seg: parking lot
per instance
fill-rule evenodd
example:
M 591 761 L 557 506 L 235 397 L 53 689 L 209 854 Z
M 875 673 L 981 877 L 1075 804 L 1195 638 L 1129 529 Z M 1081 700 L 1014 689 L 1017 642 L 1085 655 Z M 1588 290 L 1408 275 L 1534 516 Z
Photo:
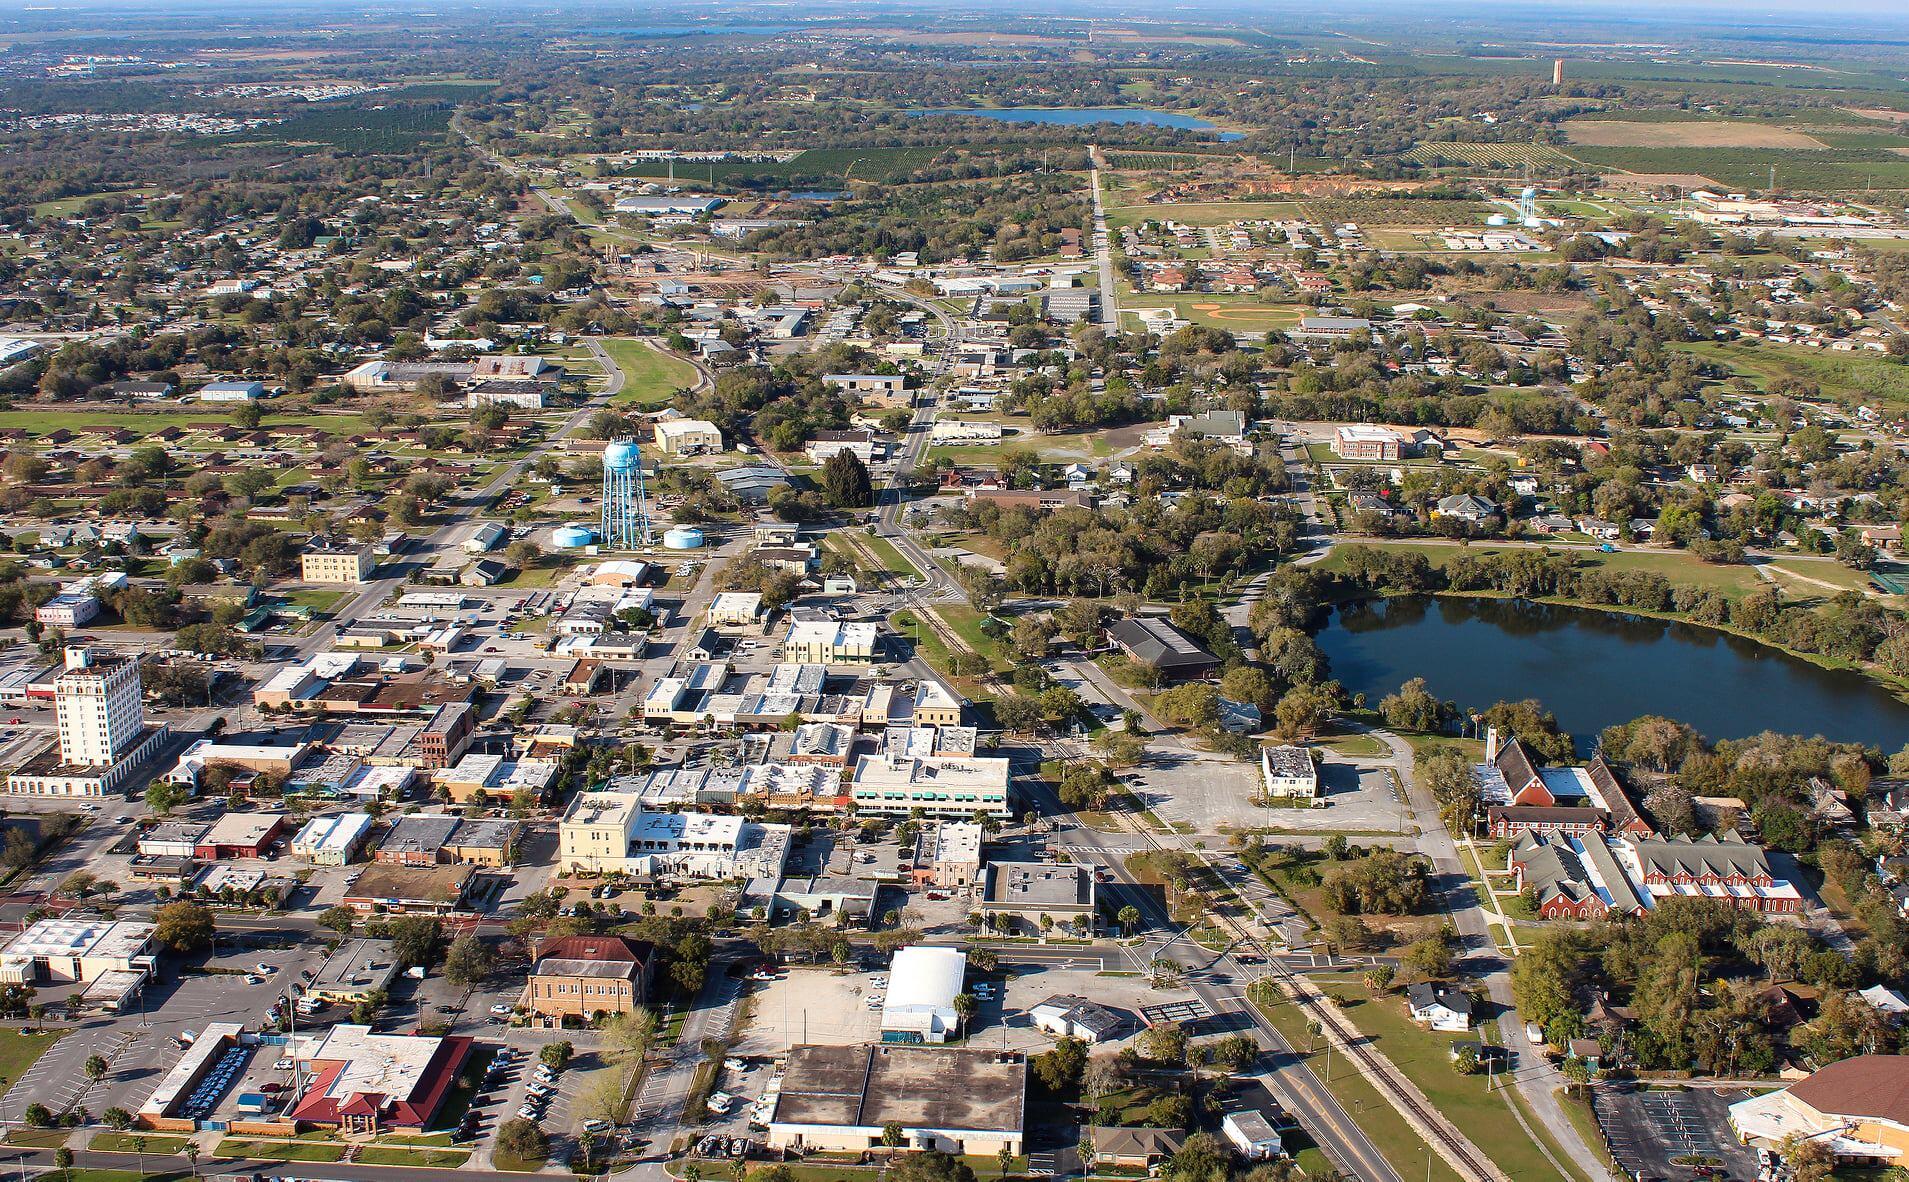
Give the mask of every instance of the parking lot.
M 136 1111 L 180 1057 L 185 1032 L 199 1033 L 214 1022 L 237 1022 L 255 1026 L 296 973 L 322 964 L 324 949 L 316 944 L 280 949 L 261 942 L 263 936 L 222 938 L 220 952 L 207 962 L 211 973 L 167 976 L 147 989 L 143 1010 L 113 1019 L 98 1017 L 81 1023 L 44 1054 L 0 1102 L 0 1120 L 18 1120 L 26 1105 L 38 1101 L 57 1112 L 79 1104 L 96 1113 L 114 1106 Z M 108 1072 L 97 1081 L 88 1081 L 80 1067 L 96 1052 L 108 1059 Z M 333 1010 L 333 1020 L 343 1016 L 343 1010 Z
M 1593 1090 L 1593 1109 L 1615 1160 L 1634 1177 L 1679 1180 L 1693 1177 L 1691 1166 L 1675 1164 L 1674 1159 L 1696 1154 L 1722 1160 L 1725 1178 L 1741 1180 L 1756 1179 L 1759 1167 L 1754 1151 L 1738 1143 L 1728 1124 L 1728 1105 L 1747 1096 L 1741 1092 L 1719 1092 L 1706 1089 L 1674 1090 L 1642 1090 L 1626 1085 L 1600 1085 Z
M 795 968 L 775 980 L 751 984 L 757 991 L 752 1005 L 753 1018 L 735 1047 L 736 1054 L 748 1056 L 778 1056 L 797 1044 L 850 1045 L 879 1040 L 880 1010 L 866 1005 L 870 997 L 879 1001 L 883 994 L 867 974 L 840 974 L 822 969 Z

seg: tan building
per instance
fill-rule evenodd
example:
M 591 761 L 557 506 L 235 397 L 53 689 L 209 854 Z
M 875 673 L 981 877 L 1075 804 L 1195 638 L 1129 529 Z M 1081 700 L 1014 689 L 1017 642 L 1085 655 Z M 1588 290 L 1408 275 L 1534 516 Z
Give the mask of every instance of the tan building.
M 1909 1056 L 1872 1054 L 1853 1057 L 1829 1065 L 1787 1088 L 1742 1100 L 1730 1106 L 1730 1122 L 1744 1143 L 1772 1149 L 1789 1136 L 1821 1142 L 1840 1163 L 1887 1167 L 1909 1165 Z
M 946 686 L 931 678 L 924 677 L 917 686 L 911 723 L 915 726 L 958 727 L 963 724 L 963 701 Z
M 571 1018 L 587 1021 L 600 1014 L 626 1013 L 636 1008 L 646 998 L 651 962 L 646 947 L 614 935 L 568 936 L 547 942 L 539 948 L 521 1004 L 533 1014 L 548 1022 Z
M 722 452 L 723 439 L 719 428 L 714 423 L 698 419 L 672 419 L 656 422 L 655 429 L 657 448 L 661 453 L 672 455 L 689 455 Z
M 301 554 L 301 579 L 307 583 L 361 584 L 367 581 L 378 564 L 370 544 L 333 541 L 316 541 Z

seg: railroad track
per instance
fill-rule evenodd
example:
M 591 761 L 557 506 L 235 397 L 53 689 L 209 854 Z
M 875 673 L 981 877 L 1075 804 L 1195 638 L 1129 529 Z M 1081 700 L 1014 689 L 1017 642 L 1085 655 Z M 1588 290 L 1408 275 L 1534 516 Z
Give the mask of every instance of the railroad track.
M 1508 1176 L 1464 1137 L 1448 1126 L 1440 1113 L 1412 1089 L 1398 1085 L 1398 1071 L 1365 1043 L 1364 1038 L 1339 1012 L 1272 955 L 1259 938 L 1234 917 L 1217 910 L 1209 912 L 1214 920 L 1234 937 L 1228 952 L 1242 948 L 1264 958 L 1268 975 L 1279 981 L 1283 992 L 1337 1041 L 1345 1054 L 1355 1058 L 1362 1075 L 1408 1119 L 1408 1123 L 1427 1140 L 1441 1157 L 1468 1182 L 1510 1182 Z M 1070 740 L 1056 738 L 1049 745 L 1056 756 L 1063 759 L 1084 758 L 1078 746 Z M 1156 851 L 1166 852 L 1170 848 L 1143 825 L 1134 829 Z M 1207 865 L 1207 850 L 1194 849 L 1190 851 Z

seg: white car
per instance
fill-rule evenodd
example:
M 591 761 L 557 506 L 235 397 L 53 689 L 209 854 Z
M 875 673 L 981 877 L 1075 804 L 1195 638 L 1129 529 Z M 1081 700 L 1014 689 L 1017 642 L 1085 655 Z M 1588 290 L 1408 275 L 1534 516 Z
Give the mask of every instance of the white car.
M 526 1104 L 519 1107 L 515 1114 L 520 1118 L 527 1120 L 535 1120 L 539 1113 L 530 1105 Z
M 491 1006 L 489 1011 L 493 1016 L 508 1017 L 514 1013 L 514 1007 L 506 1003 L 499 1003 Z

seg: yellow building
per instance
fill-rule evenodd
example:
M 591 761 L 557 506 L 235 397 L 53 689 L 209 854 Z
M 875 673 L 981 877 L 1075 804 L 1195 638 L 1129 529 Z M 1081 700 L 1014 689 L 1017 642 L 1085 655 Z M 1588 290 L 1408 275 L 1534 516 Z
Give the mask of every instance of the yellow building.
M 303 581 L 315 583 L 364 584 L 375 569 L 377 562 L 370 545 L 332 541 L 315 541 L 301 555 L 301 576 Z

